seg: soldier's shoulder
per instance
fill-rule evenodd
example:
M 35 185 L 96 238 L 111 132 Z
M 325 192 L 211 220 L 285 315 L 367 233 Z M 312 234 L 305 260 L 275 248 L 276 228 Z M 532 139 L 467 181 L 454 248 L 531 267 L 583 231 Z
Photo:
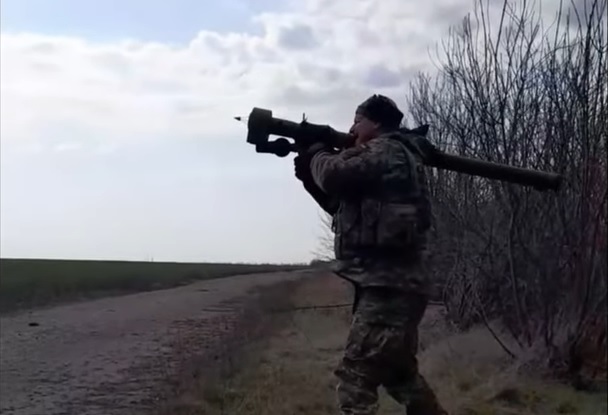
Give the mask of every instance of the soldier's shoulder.
M 405 160 L 409 159 L 407 146 L 396 137 L 391 135 L 382 135 L 373 140 L 368 143 L 370 146 L 370 151 L 381 156 L 384 159 Z
M 384 134 L 386 135 L 381 135 L 367 143 L 369 147 L 375 150 L 382 151 L 403 151 L 404 147 L 403 143 L 395 136 L 390 134 Z

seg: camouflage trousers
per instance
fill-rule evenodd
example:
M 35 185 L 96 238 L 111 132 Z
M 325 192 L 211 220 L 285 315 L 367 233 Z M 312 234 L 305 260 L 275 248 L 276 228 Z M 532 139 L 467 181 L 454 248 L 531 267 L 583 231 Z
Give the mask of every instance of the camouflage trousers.
M 367 320 L 355 312 L 343 357 L 334 373 L 338 377 L 337 396 L 341 415 L 375 415 L 379 409 L 378 398 L 378 388 L 382 385 L 390 396 L 405 407 L 408 415 L 448 415 L 438 402 L 436 396 L 419 371 L 416 355 L 418 347 L 418 326 L 426 307 L 426 300 L 420 300 L 411 310 L 404 323 L 399 325 L 389 325 Z

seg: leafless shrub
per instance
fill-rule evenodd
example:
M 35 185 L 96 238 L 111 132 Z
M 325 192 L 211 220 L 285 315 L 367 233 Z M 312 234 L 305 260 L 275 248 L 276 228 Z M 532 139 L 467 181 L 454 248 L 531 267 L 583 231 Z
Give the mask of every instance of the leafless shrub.
M 590 0 L 584 8 L 562 7 L 552 25 L 546 28 L 528 1 L 518 2 L 518 9 L 506 0 L 501 10 L 499 27 L 490 27 L 487 6 L 480 0 L 473 16 L 469 16 L 452 32 L 443 47 L 439 74 L 435 77 L 421 74 L 411 86 L 409 115 L 415 124 L 431 124 L 429 139 L 448 152 L 524 167 L 558 172 L 565 177 L 564 187 L 557 193 L 541 193 L 529 188 L 443 171 L 429 171 L 435 218 L 433 239 L 437 277 L 444 276 L 445 297 L 451 318 L 464 327 L 486 319 L 499 318 L 523 349 L 540 345 L 549 354 L 548 366 L 572 377 L 580 371 L 583 358 L 580 354 L 591 337 L 590 324 L 595 324 L 594 335 L 601 344 L 595 353 L 602 353 L 605 369 L 606 261 L 606 139 L 608 135 L 608 79 L 606 27 L 606 0 Z
M 332 216 L 326 212 L 322 212 L 321 217 L 321 228 L 322 234 L 319 238 L 319 244 L 317 248 L 313 253 L 318 262 L 325 262 L 330 261 L 334 259 L 334 247 L 332 227 Z

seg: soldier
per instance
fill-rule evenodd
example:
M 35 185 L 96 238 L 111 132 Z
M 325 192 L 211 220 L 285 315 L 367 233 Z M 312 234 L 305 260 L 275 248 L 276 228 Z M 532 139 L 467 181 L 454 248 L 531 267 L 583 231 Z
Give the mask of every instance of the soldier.
M 418 327 L 428 303 L 430 283 L 425 279 L 426 233 L 430 225 L 430 208 L 422 166 L 408 137 L 414 131 L 399 130 L 403 114 L 392 100 L 380 95 L 373 95 L 357 108 L 351 132 L 354 145 L 336 153 L 320 142 L 299 153 L 294 162 L 297 176 L 320 206 L 333 216 L 332 229 L 334 233 L 335 273 L 353 284 L 355 289 L 352 322 L 343 357 L 334 373 L 339 380 L 336 391 L 342 415 L 372 415 L 378 411 L 378 387 L 383 386 L 391 397 L 406 407 L 408 415 L 447 415 L 418 369 L 416 356 L 418 344 Z

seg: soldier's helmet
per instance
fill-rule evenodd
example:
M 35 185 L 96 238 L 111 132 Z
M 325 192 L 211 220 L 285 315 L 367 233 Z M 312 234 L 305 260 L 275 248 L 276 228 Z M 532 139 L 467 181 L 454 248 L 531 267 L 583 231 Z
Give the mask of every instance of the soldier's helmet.
M 357 112 L 369 119 L 380 124 L 387 129 L 395 129 L 399 128 L 404 115 L 392 99 L 380 94 L 374 94 L 357 107 Z

